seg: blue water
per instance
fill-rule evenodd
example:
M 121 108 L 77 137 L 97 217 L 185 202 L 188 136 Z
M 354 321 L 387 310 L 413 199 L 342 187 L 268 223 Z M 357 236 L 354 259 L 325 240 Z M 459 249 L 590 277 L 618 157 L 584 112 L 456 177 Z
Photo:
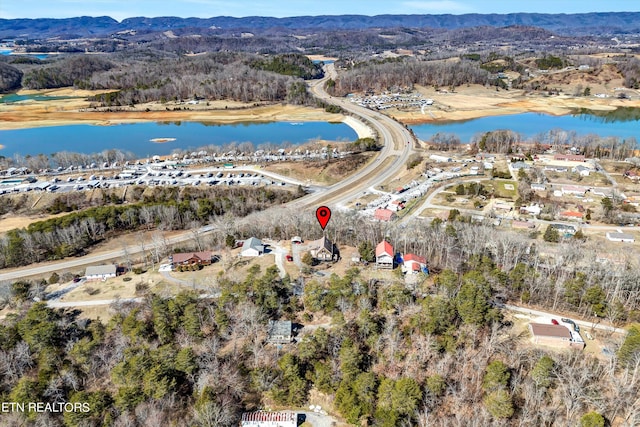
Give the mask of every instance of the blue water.
M 159 123 L 153 122 L 107 126 L 75 125 L 0 131 L 0 145 L 4 146 L 0 151 L 0 155 L 8 157 L 17 154 L 25 155 L 50 154 L 61 151 L 77 152 L 90 154 L 109 149 L 117 149 L 133 153 L 139 157 L 170 154 L 176 149 L 193 149 L 210 145 L 223 145 L 234 142 L 250 142 L 256 147 L 262 144 L 270 143 L 279 145 L 284 143 L 299 144 L 315 139 L 352 141 L 357 139 L 357 134 L 352 128 L 342 123 L 313 122 L 295 123 L 283 122 L 261 123 L 247 123 L 231 125 L 218 125 L 193 122 Z M 150 142 L 155 138 L 176 138 L 175 141 L 160 143 Z
M 457 134 L 463 143 L 470 142 L 473 136 L 479 133 L 503 129 L 508 129 L 523 135 L 525 140 L 533 139 L 537 135 L 555 129 L 561 129 L 567 131 L 575 131 L 577 135 L 596 134 L 602 137 L 615 136 L 623 139 L 633 137 L 640 141 L 640 122 L 636 120 L 612 122 L 606 122 L 600 117 L 589 115 L 578 115 L 554 116 L 536 113 L 525 113 L 520 114 L 501 116 L 495 116 L 463 121 L 434 123 L 411 126 L 415 133 L 421 140 L 428 140 L 437 132 Z
M 10 103 L 24 101 L 28 100 L 41 101 L 57 100 L 74 98 L 75 97 L 61 96 L 34 95 L 19 95 L 14 93 L 12 94 L 0 95 L 0 103 Z

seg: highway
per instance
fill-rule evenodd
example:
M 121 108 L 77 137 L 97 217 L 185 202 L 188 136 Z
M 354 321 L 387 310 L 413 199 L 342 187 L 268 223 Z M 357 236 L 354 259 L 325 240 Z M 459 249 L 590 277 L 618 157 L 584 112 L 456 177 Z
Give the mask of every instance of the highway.
M 383 146 L 376 159 L 346 179 L 329 187 L 288 203 L 287 206 L 311 211 L 320 205 L 334 207 L 349 200 L 354 196 L 370 187 L 378 185 L 392 177 L 403 167 L 409 157 L 414 151 L 413 136 L 402 124 L 378 112 L 354 105 L 342 98 L 335 98 L 326 93 L 323 86 L 331 76 L 335 76 L 334 64 L 325 65 L 325 77 L 319 80 L 308 82 L 311 92 L 318 98 L 329 104 L 337 105 L 366 123 L 376 131 Z M 73 259 L 44 263 L 38 265 L 3 271 L 0 275 L 0 282 L 41 275 L 46 275 L 56 271 L 78 268 L 141 253 L 143 249 L 139 246 L 130 247 L 97 253 Z M 169 238 L 160 244 L 174 244 L 184 242 L 193 238 L 193 231 L 189 230 Z M 199 229 L 196 233 L 206 233 L 213 230 L 213 226 L 206 226 Z M 144 249 L 148 250 L 155 248 L 154 243 L 148 242 Z M 392 159 L 386 167 L 380 168 L 388 159 Z

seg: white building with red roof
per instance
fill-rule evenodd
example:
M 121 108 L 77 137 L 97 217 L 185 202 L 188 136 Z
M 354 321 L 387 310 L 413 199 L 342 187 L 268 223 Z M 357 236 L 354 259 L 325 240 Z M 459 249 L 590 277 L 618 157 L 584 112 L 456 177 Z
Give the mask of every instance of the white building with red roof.
M 384 240 L 376 246 L 375 254 L 376 256 L 376 267 L 383 269 L 393 269 L 394 265 L 394 248 L 390 243 Z
M 410 253 L 403 256 L 403 272 L 408 273 L 414 273 L 416 274 L 421 272 L 426 266 L 426 258 Z

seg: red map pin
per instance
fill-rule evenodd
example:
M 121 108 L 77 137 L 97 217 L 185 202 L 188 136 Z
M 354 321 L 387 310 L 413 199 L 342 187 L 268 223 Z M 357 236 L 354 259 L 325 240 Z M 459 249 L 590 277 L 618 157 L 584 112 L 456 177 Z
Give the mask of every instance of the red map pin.
M 331 211 L 328 207 L 324 206 L 320 206 L 316 211 L 316 217 L 322 229 L 324 230 L 328 223 L 331 217 Z

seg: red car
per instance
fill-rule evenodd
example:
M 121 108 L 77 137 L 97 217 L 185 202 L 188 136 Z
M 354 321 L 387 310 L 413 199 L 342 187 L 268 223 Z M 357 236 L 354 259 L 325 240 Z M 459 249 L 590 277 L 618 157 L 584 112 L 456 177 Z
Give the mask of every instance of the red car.
M 289 262 L 292 262 L 293 261 L 293 257 L 291 255 L 287 254 L 286 256 L 286 260 Z
M 559 325 L 559 322 L 555 319 L 551 319 L 552 324 L 555 325 Z

